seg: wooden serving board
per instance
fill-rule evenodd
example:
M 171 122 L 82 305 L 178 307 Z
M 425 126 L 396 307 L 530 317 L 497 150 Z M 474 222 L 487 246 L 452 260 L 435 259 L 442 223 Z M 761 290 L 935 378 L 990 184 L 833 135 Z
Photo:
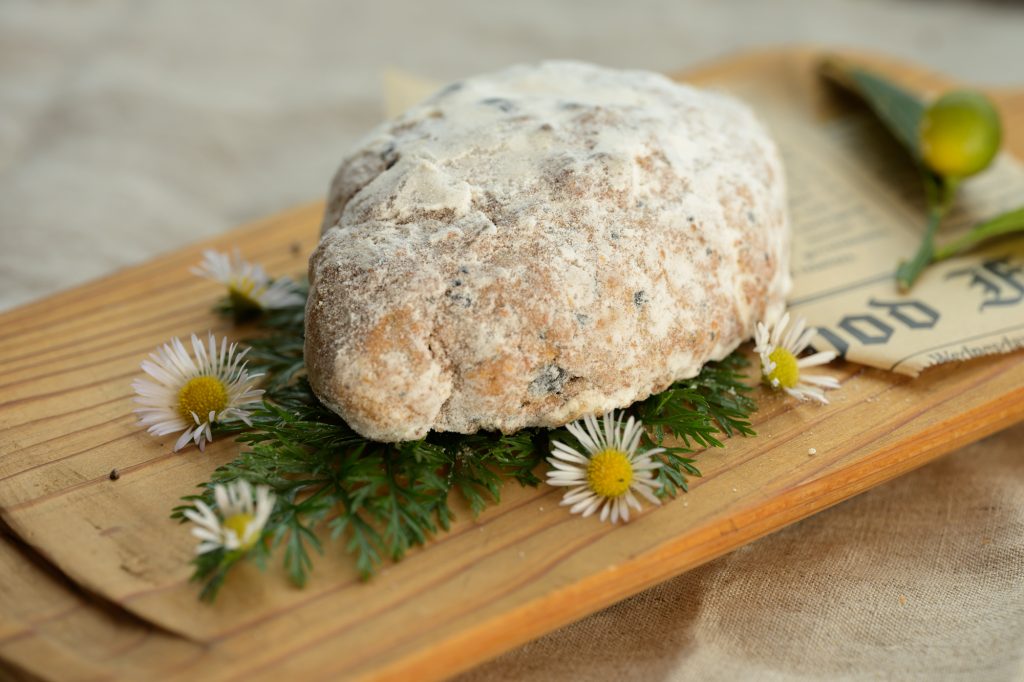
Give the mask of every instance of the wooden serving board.
M 233 442 L 221 439 L 205 452 L 170 453 L 173 438 L 153 439 L 134 424 L 130 385 L 146 353 L 172 336 L 207 330 L 235 333 L 208 310 L 220 291 L 189 273 L 204 249 L 237 247 L 276 274 L 300 274 L 316 241 L 321 205 L 313 205 L 280 215 L 0 316 L 0 515 L 6 528 L 0 550 L 0 661 L 9 674 L 65 680 L 104 677 L 157 679 L 319 679 L 323 678 L 436 679 L 457 672 L 870 488 L 1024 418 L 1024 353 L 938 367 L 915 380 L 851 365 L 839 366 L 843 386 L 829 406 L 796 405 L 775 395 L 761 394 L 756 438 L 729 440 L 725 449 L 699 455 L 704 478 L 693 481 L 691 492 L 618 528 L 570 515 L 558 505 L 561 490 L 506 485 L 503 502 L 475 520 L 463 509 L 453 530 L 362 584 L 339 544 L 330 544 L 304 591 L 291 587 L 276 564 L 265 576 L 250 566 L 233 574 L 215 606 L 202 605 L 188 580 L 193 541 L 186 529 L 167 518 L 172 506 L 236 451 Z M 817 87 L 811 74 L 812 50 L 788 50 L 740 57 L 687 76 L 708 84 L 736 74 L 773 81 L 806 94 Z M 996 93 L 1008 123 L 1010 146 L 1024 153 L 1024 93 Z M 903 66 L 880 63 L 889 73 L 921 86 L 938 86 L 942 80 Z

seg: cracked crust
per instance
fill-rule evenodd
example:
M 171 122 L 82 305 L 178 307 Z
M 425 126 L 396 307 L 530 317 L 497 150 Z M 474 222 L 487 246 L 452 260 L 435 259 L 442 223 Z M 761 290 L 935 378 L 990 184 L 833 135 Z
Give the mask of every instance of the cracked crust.
M 311 258 L 306 350 L 310 381 L 317 395 L 363 436 L 387 442 L 420 438 L 430 429 L 468 433 L 487 428 L 511 432 L 530 425 L 557 426 L 587 413 L 624 407 L 699 371 L 705 361 L 722 358 L 752 333 L 756 320 L 780 315 L 788 288 L 788 227 L 782 166 L 771 138 L 746 107 L 728 96 L 694 89 L 650 73 L 613 71 L 579 63 L 555 62 L 519 67 L 453 84 L 397 119 L 375 129 L 345 161 L 332 182 L 321 243 Z

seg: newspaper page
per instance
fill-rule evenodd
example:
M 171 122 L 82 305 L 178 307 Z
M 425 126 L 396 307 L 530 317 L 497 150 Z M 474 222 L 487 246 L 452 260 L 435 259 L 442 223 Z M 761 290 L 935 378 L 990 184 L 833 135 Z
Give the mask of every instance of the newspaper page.
M 914 255 L 924 232 L 926 210 L 921 172 L 910 162 L 908 155 L 871 114 L 859 109 L 820 121 L 794 106 L 780 106 L 778 99 L 740 89 L 736 94 L 746 97 L 770 127 L 782 151 L 787 171 L 793 238 L 791 264 L 794 283 L 789 307 L 819 329 L 814 347 L 835 350 L 851 361 L 914 376 L 927 366 L 1024 348 L 1024 238 L 1006 238 L 979 250 L 929 267 L 908 294 L 900 293 L 893 276 L 899 262 Z M 941 245 L 978 223 L 1024 205 L 1024 170 L 1014 158 L 1002 153 L 987 171 L 963 182 L 954 208 L 941 225 L 937 241 Z
M 790 212 L 793 232 L 791 266 L 794 283 L 789 307 L 819 330 L 812 346 L 819 350 L 832 349 L 850 361 L 913 376 L 928 366 L 1024 348 L 1024 237 L 1004 239 L 982 249 L 929 267 L 909 293 L 900 294 L 893 275 L 899 262 L 912 256 L 920 243 L 926 221 L 922 178 L 906 153 L 876 119 L 863 108 L 822 113 L 811 106 L 806 92 L 797 97 L 785 84 L 761 81 L 723 81 L 713 85 L 747 101 L 771 130 L 781 150 L 787 172 Z M 938 244 L 950 240 L 980 221 L 1024 205 L 1024 170 L 1018 161 L 1002 153 L 987 171 L 963 182 L 956 205 L 939 230 Z M 384 76 L 385 114 L 392 117 L 434 92 L 438 85 L 393 69 Z

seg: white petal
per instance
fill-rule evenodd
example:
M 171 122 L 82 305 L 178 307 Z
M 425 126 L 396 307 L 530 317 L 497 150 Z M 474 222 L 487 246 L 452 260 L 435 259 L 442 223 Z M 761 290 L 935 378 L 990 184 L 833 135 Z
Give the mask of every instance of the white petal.
M 806 327 L 806 320 L 801 316 L 797 316 L 792 327 L 785 336 L 782 346 L 795 355 L 797 352 L 796 347 L 796 343 L 803 334 Z
M 222 484 L 216 484 L 214 487 L 214 502 L 223 515 L 232 515 L 230 496 L 227 487 Z
M 831 376 L 819 375 L 801 375 L 801 383 L 805 382 L 812 385 L 826 388 L 835 389 L 840 388 L 840 384 L 838 380 Z
M 779 347 L 781 339 L 785 330 L 788 325 L 790 316 L 788 310 L 777 323 L 772 332 L 770 342 L 772 346 Z
M 602 422 L 594 415 L 586 415 L 584 421 L 586 428 L 588 434 L 599 449 L 603 449 L 607 446 L 606 435 L 603 430 Z
M 191 528 L 191 534 L 198 539 L 215 543 L 219 542 L 220 538 L 219 534 L 213 532 L 208 529 L 199 527 Z
M 561 460 L 586 465 L 589 461 L 587 458 L 576 450 L 558 441 L 552 441 L 553 449 L 551 454 Z
M 596 496 L 580 500 L 572 505 L 570 509 L 570 513 L 584 513 L 588 508 L 592 507 L 595 502 L 600 502 L 600 498 Z
M 660 484 L 657 480 L 654 471 L 637 471 L 633 481 L 656 489 Z
M 766 325 L 762 322 L 757 322 L 755 329 L 755 352 L 760 353 L 764 352 L 768 345 L 770 336 Z
M 579 477 L 549 477 L 546 481 L 547 484 L 554 487 L 573 487 L 586 484 L 586 479 L 581 476 Z
M 593 453 L 602 449 L 596 444 L 583 427 L 579 425 L 579 422 L 573 422 L 566 425 L 567 430 L 573 435 L 588 452 Z
M 645 463 L 634 466 L 634 472 L 644 472 L 653 471 L 663 467 L 664 466 L 663 462 L 655 461 L 645 462 Z
M 797 387 L 784 389 L 788 394 L 800 401 L 811 399 L 823 404 L 829 403 L 821 390 L 807 385 L 800 384 Z
M 183 510 L 183 515 L 188 519 L 201 528 L 205 528 L 215 533 L 219 533 L 220 527 L 220 522 L 210 509 L 204 505 L 201 501 L 196 501 L 196 509 Z M 199 504 L 203 504 L 203 508 L 199 508 Z
M 584 423 L 588 434 L 596 445 L 598 449 L 604 449 L 607 445 L 601 424 L 594 414 L 584 416 Z
M 835 359 L 838 354 L 833 351 L 821 351 L 811 355 L 800 359 L 796 362 L 799 368 L 804 368 L 827 364 Z
M 190 441 L 193 434 L 193 429 L 190 428 L 183 432 L 176 442 L 173 448 L 173 452 L 178 452 Z
M 257 487 L 256 492 L 256 518 L 259 522 L 261 528 L 265 525 L 273 511 L 276 501 L 275 497 L 268 486 L 262 485 Z
M 649 488 L 639 485 L 631 485 L 631 489 L 638 493 L 653 504 L 660 505 L 661 501 Z
M 797 355 L 805 350 L 808 346 L 813 338 L 817 333 L 817 329 L 813 327 L 809 327 L 804 330 L 802 334 L 794 341 L 793 351 L 794 355 Z
M 586 487 L 577 487 L 566 492 L 562 498 L 560 505 L 572 505 L 584 499 L 588 499 L 596 495 Z
M 556 487 L 577 486 L 581 483 L 583 479 L 559 479 L 549 478 L 546 482 L 548 485 Z
M 617 429 L 616 426 L 614 411 L 603 414 L 604 436 L 604 445 L 606 446 L 618 448 L 618 444 L 614 441 Z
M 574 472 L 580 472 L 581 468 L 578 464 L 565 462 L 559 460 L 554 457 L 550 457 L 546 459 L 550 465 L 559 471 Z
M 254 515 L 254 496 L 251 484 L 245 479 L 238 480 L 238 495 L 241 508 L 243 512 L 250 515 Z
M 568 478 L 575 478 L 584 477 L 586 474 L 586 470 L 578 467 L 563 470 L 559 469 L 552 469 L 547 472 L 547 477 L 562 480 Z M 565 466 L 573 466 L 571 465 L 562 465 Z
M 630 417 L 622 434 L 623 450 L 632 456 L 636 451 L 643 433 L 643 427 L 641 422 Z

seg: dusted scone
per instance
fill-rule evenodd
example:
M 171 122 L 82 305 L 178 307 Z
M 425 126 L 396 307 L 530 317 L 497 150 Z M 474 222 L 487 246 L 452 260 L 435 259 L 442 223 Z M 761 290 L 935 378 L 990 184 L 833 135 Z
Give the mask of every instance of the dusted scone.
M 467 433 L 489 428 L 509 432 L 528 426 L 558 426 L 583 415 L 624 407 L 698 373 L 706 361 L 723 358 L 752 333 L 756 320 L 780 316 L 788 288 L 788 226 L 783 169 L 776 146 L 748 108 L 731 97 L 678 84 L 652 73 L 611 70 L 574 62 L 553 62 L 518 67 L 452 84 L 402 116 L 375 129 L 343 163 L 332 183 L 321 243 L 311 258 L 305 353 L 310 382 L 318 397 L 363 436 L 382 441 L 416 440 L 432 429 Z

